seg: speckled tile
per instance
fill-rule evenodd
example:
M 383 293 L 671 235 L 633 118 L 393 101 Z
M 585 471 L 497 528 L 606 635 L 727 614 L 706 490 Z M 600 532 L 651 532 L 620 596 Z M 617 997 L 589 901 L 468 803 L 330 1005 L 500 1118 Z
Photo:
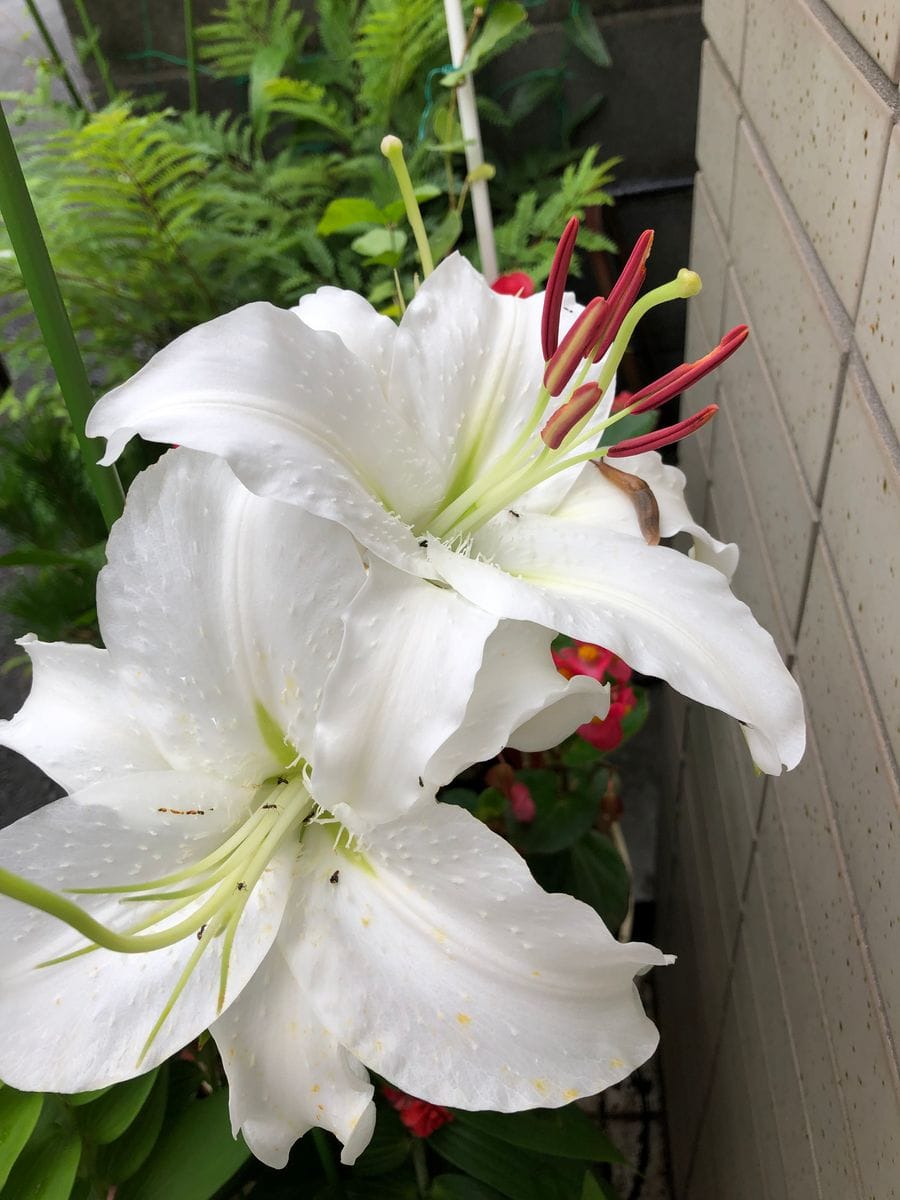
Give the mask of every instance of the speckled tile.
M 895 0 L 825 0 L 828 5 L 848 30 L 894 83 L 900 81 L 900 17 Z
M 802 0 L 749 0 L 742 93 L 751 120 L 761 137 L 798 216 L 850 316 L 855 315 L 879 190 L 892 117 L 891 109 Z
M 728 846 L 738 890 L 742 892 L 745 883 L 762 800 L 768 777 L 756 772 L 746 741 L 737 721 L 714 709 L 706 709 L 706 715 L 723 801 L 723 815 L 726 823 Z
M 692 461 L 699 456 L 702 466 L 702 477 L 705 481 L 711 476 L 715 442 L 719 417 L 716 417 L 697 432 L 679 444 L 679 464 L 688 477 L 687 502 L 696 519 L 701 520 L 697 513 L 700 507 L 698 489 L 702 486 L 691 468 Z M 708 328 L 698 307 L 694 305 L 688 308 L 685 347 L 685 361 L 692 362 L 705 354 L 719 339 Z M 713 403 L 718 403 L 718 372 L 711 372 L 683 394 L 681 400 L 680 417 L 686 417 Z
M 900 644 L 897 637 L 897 607 L 900 594 L 900 449 L 891 430 L 877 424 L 883 417 L 862 373 L 850 367 L 844 392 L 823 504 L 823 524 L 850 615 L 895 757 L 900 760 Z
M 834 815 L 814 737 L 811 733 L 805 756 L 797 768 L 771 781 L 775 803 L 770 806 L 764 826 L 762 852 L 766 855 L 779 903 L 772 905 L 776 945 L 806 1098 L 812 1138 L 822 1178 L 834 1180 L 836 1191 L 847 1200 L 862 1200 L 862 1185 L 830 1032 L 854 1018 L 833 1005 L 831 987 L 823 988 L 822 944 L 832 940 L 837 947 L 855 944 L 853 917 L 845 880 L 846 866 L 837 842 Z M 795 895 L 788 890 L 788 876 Z
M 834 804 L 852 887 L 855 893 L 893 1037 L 900 1035 L 900 965 L 897 961 L 897 914 L 900 909 L 900 875 L 897 870 L 897 841 L 900 828 L 900 794 L 888 754 L 875 720 L 871 696 L 860 672 L 830 554 L 820 538 L 815 557 L 797 655 L 798 671 L 804 681 L 809 721 L 814 731 Z
M 696 1184 L 697 1196 L 703 1200 L 757 1200 L 764 1195 L 761 1166 L 754 1119 L 754 1111 L 734 1003 L 730 1003 L 725 1017 L 710 1099 L 698 1145 L 697 1163 L 692 1184 Z M 703 1160 L 708 1154 L 716 1174 L 708 1179 Z
M 855 333 L 857 343 L 864 357 L 870 375 L 896 431 L 900 434 L 900 285 L 898 271 L 900 267 L 900 124 L 892 134 L 866 271 Z
M 769 1200 L 794 1200 L 788 1195 L 784 1181 L 784 1169 L 775 1100 L 768 1071 L 769 1032 L 758 1007 L 757 990 L 771 987 L 771 980 L 760 976 L 760 965 L 753 960 L 743 936 L 737 946 L 731 992 L 737 1020 L 737 1037 L 746 1064 L 748 1107 L 753 1115 L 762 1173 L 762 1194 Z
M 717 342 L 722 332 L 721 323 L 728 255 L 724 232 L 713 209 L 704 174 L 700 171 L 695 178 L 690 258 L 690 265 L 701 277 L 703 285 L 699 294 L 689 302 L 689 311 L 696 311 L 713 343 Z
M 820 1193 L 817 1166 L 815 1161 L 792 1031 L 785 1009 L 781 978 L 773 944 L 770 916 L 775 910 L 777 919 L 788 915 L 777 912 L 777 906 L 782 899 L 774 885 L 773 872 L 762 850 L 758 848 L 754 860 L 742 929 L 742 938 L 748 957 L 761 1029 L 765 1031 L 763 1049 L 771 1086 L 784 1169 L 784 1182 L 789 1200 L 830 1200 L 829 1192 Z
M 703 45 L 696 150 L 697 161 L 703 173 L 713 204 L 723 228 L 727 230 L 729 226 L 733 180 L 733 169 L 737 129 L 740 116 L 740 102 L 723 65 L 711 43 L 707 42 Z
M 748 604 L 757 620 L 772 635 L 783 658 L 792 650 L 792 639 L 784 605 L 777 592 L 777 578 L 762 531 L 762 527 L 738 445 L 731 412 L 733 404 L 741 402 L 727 387 L 722 389 L 723 407 L 715 421 L 719 426 L 716 444 L 716 456 L 713 466 L 714 482 L 708 503 L 708 525 L 720 540 L 737 542 L 741 555 L 732 582 L 732 589 L 739 599 Z
M 796 627 L 807 570 L 815 513 L 792 440 L 757 347 L 750 340 L 720 368 L 720 386 L 727 398 L 726 404 L 741 461 L 765 537 L 765 549 L 775 577 L 777 595 L 783 607 L 789 631 Z M 726 327 L 748 322 L 748 314 L 732 272 L 726 289 L 725 314 Z M 715 503 L 730 481 L 714 466 L 712 499 Z
M 741 63 L 746 21 L 747 0 L 703 0 L 702 9 L 702 19 L 705 27 L 727 66 L 734 81 L 738 82 L 741 71 Z
M 739 130 L 735 169 L 735 196 L 732 220 L 732 243 L 735 270 L 748 307 L 752 339 L 768 366 L 811 493 L 818 495 L 837 400 L 840 365 L 850 343 L 850 322 L 827 282 L 816 278 L 801 248 L 806 236 L 794 228 L 794 219 L 784 205 L 751 132 L 744 123 Z

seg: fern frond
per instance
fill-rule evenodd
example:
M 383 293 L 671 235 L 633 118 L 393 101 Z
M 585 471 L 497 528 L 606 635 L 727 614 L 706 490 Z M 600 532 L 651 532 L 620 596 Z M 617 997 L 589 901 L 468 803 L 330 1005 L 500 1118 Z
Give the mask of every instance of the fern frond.
M 224 8 L 212 11 L 215 20 L 197 29 L 199 55 L 219 77 L 248 76 L 254 60 L 260 51 L 275 46 L 287 46 L 290 55 L 298 54 L 308 35 L 302 26 L 303 14 L 294 8 L 293 0 L 226 0 Z
M 367 0 L 360 23 L 355 55 L 362 74 L 361 99 L 373 122 L 386 127 L 396 103 L 415 77 L 422 88 L 428 67 L 449 61 L 449 51 L 443 7 L 432 0 Z

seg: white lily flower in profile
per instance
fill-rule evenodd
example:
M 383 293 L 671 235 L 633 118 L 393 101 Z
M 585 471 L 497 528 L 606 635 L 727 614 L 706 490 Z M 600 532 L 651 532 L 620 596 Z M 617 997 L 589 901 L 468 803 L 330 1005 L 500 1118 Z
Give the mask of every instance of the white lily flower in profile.
M 797 764 L 804 750 L 805 727 L 801 697 L 771 638 L 731 592 L 721 567 L 734 566 L 737 550 L 717 542 L 691 520 L 683 501 L 681 473 L 661 468 L 655 449 L 700 427 L 713 407 L 669 429 L 598 450 L 599 433 L 613 434 L 620 415 L 611 412 L 615 368 L 641 315 L 656 304 L 695 293 L 701 282 L 692 271 L 637 300 L 653 235 L 644 235 L 610 295 L 581 309 L 565 302 L 563 290 L 577 224 L 569 223 L 545 295 L 523 298 L 495 294 L 463 258 L 451 255 L 425 280 L 397 326 L 352 292 L 325 286 L 288 312 L 260 302 L 246 306 L 182 335 L 127 382 L 100 400 L 88 420 L 88 433 L 109 439 L 103 463 L 113 462 L 134 433 L 223 455 L 247 487 L 341 523 L 373 553 L 411 574 L 443 581 L 477 606 L 499 617 L 528 621 L 609 648 L 639 672 L 665 679 L 680 692 L 740 719 L 756 765 L 771 774 Z M 632 398 L 631 412 L 657 407 L 737 349 L 747 332 L 740 327 L 700 362 L 683 366 Z M 656 543 L 684 529 L 693 534 L 698 550 L 693 559 Z
M 565 681 L 551 665 L 548 631 L 522 622 L 503 623 L 444 589 L 375 561 L 367 569 L 350 534 L 334 524 L 247 492 L 220 459 L 180 449 L 139 477 L 110 539 L 98 587 L 98 612 L 106 649 L 22 639 L 35 667 L 32 693 L 16 717 L 0 724 L 0 742 L 35 761 L 70 794 L 0 832 L 0 1079 L 20 1089 L 69 1092 L 99 1088 L 148 1070 L 209 1027 L 229 1075 L 232 1123 L 263 1162 L 283 1166 L 292 1143 L 312 1126 L 334 1131 L 350 1164 L 369 1141 L 375 1116 L 367 1067 L 434 1103 L 510 1110 L 563 1103 L 616 1081 L 651 1054 L 658 1039 L 635 994 L 632 976 L 668 959 L 650 946 L 618 944 L 593 911 L 569 897 L 545 895 L 513 849 L 467 813 L 432 800 L 436 787 L 510 742 L 528 750 L 552 745 L 607 703 L 604 690 L 588 679 Z

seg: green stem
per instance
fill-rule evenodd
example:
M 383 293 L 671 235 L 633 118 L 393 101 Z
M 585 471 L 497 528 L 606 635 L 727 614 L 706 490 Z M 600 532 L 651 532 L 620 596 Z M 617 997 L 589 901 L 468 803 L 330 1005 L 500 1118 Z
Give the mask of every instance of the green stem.
M 85 436 L 85 423 L 94 398 L 18 159 L 5 116 L 0 106 L 0 210 L 54 370 L 74 428 L 88 478 L 108 527 L 122 514 L 124 494 L 116 469 L 97 466 L 104 449 L 102 442 Z
M 411 1153 L 415 1174 L 418 1193 L 422 1199 L 426 1196 L 430 1183 L 430 1178 L 427 1164 L 425 1144 L 421 1138 L 413 1138 Z
M 85 110 L 85 105 L 76 89 L 60 52 L 36 5 L 35 0 L 23 0 L 35 24 L 49 54 L 75 106 L 83 111 Z
M 193 5 L 192 0 L 183 0 L 183 6 L 185 37 L 185 54 L 187 63 L 190 111 L 195 114 L 198 110 L 198 84 L 196 54 L 196 46 L 193 16 Z
M 73 0 L 82 28 L 84 35 L 88 42 L 96 65 L 101 77 L 107 97 L 107 102 L 112 102 L 115 98 L 116 92 L 112 81 L 108 62 L 99 45 L 99 34 L 89 17 L 82 0 Z
M 340 1174 L 327 1138 L 323 1130 L 314 1127 L 311 1131 L 314 1144 L 328 1182 L 334 1190 L 335 1194 L 341 1198 L 344 1194 Z

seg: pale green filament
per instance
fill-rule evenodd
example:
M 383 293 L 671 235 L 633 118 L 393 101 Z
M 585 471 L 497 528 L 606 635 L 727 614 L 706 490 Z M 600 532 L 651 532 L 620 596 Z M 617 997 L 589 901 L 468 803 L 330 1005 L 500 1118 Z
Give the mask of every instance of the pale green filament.
M 396 179 L 404 205 L 409 223 L 414 235 L 424 275 L 426 279 L 434 271 L 434 264 L 430 246 L 413 185 L 404 159 L 402 142 L 395 135 L 388 135 L 381 141 L 381 152 L 387 158 Z
M 629 414 L 627 408 L 598 423 L 595 409 L 573 427 L 556 450 L 546 447 L 539 437 L 550 396 L 542 385 L 527 423 L 507 451 L 458 495 L 448 497 L 441 511 L 416 532 L 429 533 L 449 541 L 459 541 L 475 532 L 520 496 L 545 480 L 571 467 L 604 455 L 607 450 L 596 446 L 603 432 Z M 609 351 L 598 380 L 600 397 L 608 389 L 640 319 L 656 305 L 695 294 L 700 288 L 699 275 L 683 269 L 676 279 L 648 293 L 637 301 L 626 315 Z M 583 383 L 594 360 L 589 356 L 571 385 L 572 392 Z M 588 443 L 592 448 L 581 453 L 571 453 Z
M 307 791 L 304 767 L 291 770 L 301 776 L 268 781 L 256 791 L 257 808 L 217 849 L 194 865 L 151 881 L 105 887 L 72 889 L 79 894 L 118 896 L 120 903 L 153 905 L 151 914 L 118 932 L 96 920 L 71 900 L 0 868 L 0 893 L 54 916 L 88 939 L 88 945 L 39 965 L 46 968 L 101 948 L 125 954 L 143 953 L 166 948 L 196 934 L 198 940 L 144 1046 L 138 1060 L 140 1064 L 172 1010 L 207 946 L 224 933 L 218 995 L 218 1011 L 224 1006 L 230 960 L 237 930 L 248 900 L 279 846 L 297 831 L 315 807 Z M 179 913 L 204 893 L 207 898 L 187 916 L 167 928 L 144 933 Z M 186 885 L 174 891 L 163 890 L 181 882 Z

